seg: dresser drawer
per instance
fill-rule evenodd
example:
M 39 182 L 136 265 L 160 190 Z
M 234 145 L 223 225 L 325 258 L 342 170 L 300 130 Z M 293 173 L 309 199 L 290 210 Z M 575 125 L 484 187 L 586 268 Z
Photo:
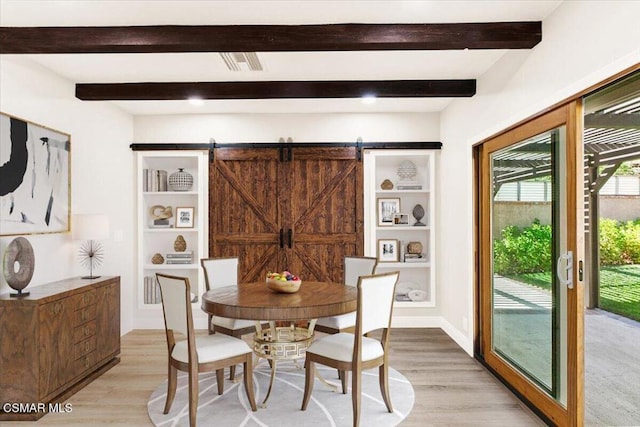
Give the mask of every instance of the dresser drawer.
M 77 343 L 95 335 L 97 324 L 95 320 L 86 323 L 82 325 L 75 327 L 74 332 L 74 343 Z
M 86 355 L 96 349 L 96 337 L 94 336 L 75 344 L 75 359 L 81 358 L 81 357 Z
M 75 312 L 75 325 L 81 325 L 91 321 L 95 321 L 96 317 L 96 303 L 77 310 Z
M 96 351 L 93 351 L 75 360 L 74 365 L 76 375 L 95 368 L 96 359 L 97 355 Z
M 88 290 L 90 291 L 83 292 L 77 295 L 73 296 L 73 301 L 74 305 L 77 309 L 91 305 L 96 303 L 97 299 L 97 294 L 96 290 Z

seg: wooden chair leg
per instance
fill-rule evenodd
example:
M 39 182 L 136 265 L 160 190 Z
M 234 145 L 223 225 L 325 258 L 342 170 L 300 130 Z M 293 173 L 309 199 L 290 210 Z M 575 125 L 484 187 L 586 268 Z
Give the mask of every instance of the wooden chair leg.
M 244 383 L 245 389 L 252 411 L 256 411 L 257 410 L 254 393 L 253 380 L 252 376 L 253 372 L 253 358 L 252 354 L 249 354 L 243 366 L 244 368 Z
M 391 403 L 388 385 L 388 368 L 386 363 L 379 366 L 379 380 L 381 392 L 384 401 L 389 413 L 393 413 L 393 408 Z
M 360 414 L 361 400 L 361 369 L 357 369 L 352 372 L 352 399 L 353 421 L 353 427 L 358 427 L 359 425 Z
M 342 388 L 342 392 L 343 394 L 347 394 L 348 384 L 348 375 L 349 377 L 348 371 L 339 371 L 340 375 L 341 382 Z
M 217 388 L 219 396 L 220 395 L 222 395 L 224 391 L 224 369 L 217 369 L 216 372 Z
M 208 317 L 208 334 L 210 335 L 214 333 L 214 328 L 212 324 L 212 318 L 213 316 L 209 314 Z
M 229 380 L 232 381 L 236 380 L 235 379 L 236 366 L 234 365 L 233 364 L 230 368 Z
M 315 371 L 315 362 L 306 359 L 305 366 L 305 387 L 302 405 L 300 410 L 306 410 L 311 394 L 313 387 Z
M 167 397 L 163 414 L 168 414 L 169 412 L 175 397 L 177 386 L 177 369 L 171 365 L 169 361 L 168 370 L 168 382 Z
M 198 373 L 197 366 L 189 368 L 189 413 L 190 427 L 195 427 L 196 425 L 197 412 L 199 392 Z

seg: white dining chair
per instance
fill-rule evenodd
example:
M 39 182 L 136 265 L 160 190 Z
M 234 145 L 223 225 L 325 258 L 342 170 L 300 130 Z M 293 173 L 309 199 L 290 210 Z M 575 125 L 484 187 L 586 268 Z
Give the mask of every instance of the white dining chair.
M 358 282 L 358 278 L 362 276 L 374 274 L 377 264 L 377 258 L 373 257 L 364 257 L 346 256 L 344 259 L 344 284 L 350 286 L 356 286 Z M 315 330 L 321 332 L 332 334 L 342 332 L 351 331 L 355 328 L 356 312 L 333 316 L 326 317 L 318 319 L 315 325 Z
M 204 272 L 206 290 L 227 286 L 238 286 L 238 270 L 239 260 L 236 256 L 226 258 L 208 258 L 200 259 Z M 239 338 L 243 335 L 257 331 L 255 327 L 256 322 L 252 320 L 225 318 L 208 314 L 208 328 L 209 334 L 213 334 L 217 332 L 234 337 Z M 230 368 L 230 380 L 235 380 L 235 365 Z
M 256 411 L 256 407 L 253 386 L 253 351 L 246 342 L 240 339 L 219 334 L 196 337 L 193 322 L 191 302 L 191 291 L 188 278 L 155 273 L 160 289 L 164 316 L 168 354 L 168 387 L 164 415 L 170 411 L 177 389 L 177 370 L 188 372 L 189 400 L 189 418 L 191 427 L 196 427 L 196 422 L 199 392 L 198 381 L 198 373 L 216 371 L 218 395 L 224 394 L 224 378 L 223 369 L 228 366 L 234 366 L 239 363 L 243 363 L 244 371 L 244 387 L 252 411 Z M 186 338 L 180 341 L 176 341 L 176 333 L 181 334 Z
M 399 271 L 360 277 L 357 285 L 358 299 L 355 334 L 343 332 L 322 337 L 313 342 L 306 352 L 305 367 L 305 387 L 301 410 L 306 410 L 312 392 L 315 375 L 315 362 L 337 369 L 341 372 L 343 393 L 346 393 L 347 379 L 347 372 L 352 371 L 352 392 L 353 426 L 358 427 L 360 416 L 361 388 L 362 370 L 379 367 L 379 382 L 382 396 L 388 411 L 393 412 L 388 386 L 388 353 L 390 330 L 396 284 L 399 276 Z M 382 329 L 381 339 L 364 336 L 369 332 Z

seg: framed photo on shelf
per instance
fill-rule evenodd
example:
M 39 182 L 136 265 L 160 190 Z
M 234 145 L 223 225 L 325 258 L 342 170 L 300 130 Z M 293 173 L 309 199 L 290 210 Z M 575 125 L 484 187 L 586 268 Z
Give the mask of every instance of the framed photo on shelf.
M 394 223 L 394 215 L 400 213 L 400 198 L 377 198 L 378 226 L 392 226 Z
M 377 250 L 379 262 L 399 262 L 399 243 L 397 239 L 378 239 L 378 250 Z
M 194 228 L 194 207 L 177 207 L 176 209 L 175 228 Z
M 409 215 L 407 214 L 398 213 L 393 215 L 393 225 L 408 225 L 409 223 Z

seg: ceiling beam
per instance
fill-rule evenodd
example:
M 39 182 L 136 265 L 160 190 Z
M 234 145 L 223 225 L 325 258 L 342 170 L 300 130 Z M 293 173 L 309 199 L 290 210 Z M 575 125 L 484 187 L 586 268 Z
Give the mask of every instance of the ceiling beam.
M 144 26 L 76 27 L 0 27 L 0 54 L 115 53 L 211 52 L 336 51 L 395 50 L 504 49 L 531 49 L 542 40 L 541 21 L 521 22 L 450 23 L 442 24 L 331 24 L 309 25 L 274 25 Z
M 363 96 L 371 95 L 382 98 L 389 97 L 411 98 L 416 97 L 472 97 L 476 91 L 476 80 L 393 80 L 361 81 L 258 81 L 228 82 L 122 83 L 88 83 L 76 84 L 76 97 L 82 100 L 98 101 L 111 100 L 182 100 L 193 98 L 226 100 L 233 99 L 319 98 L 359 98 Z

